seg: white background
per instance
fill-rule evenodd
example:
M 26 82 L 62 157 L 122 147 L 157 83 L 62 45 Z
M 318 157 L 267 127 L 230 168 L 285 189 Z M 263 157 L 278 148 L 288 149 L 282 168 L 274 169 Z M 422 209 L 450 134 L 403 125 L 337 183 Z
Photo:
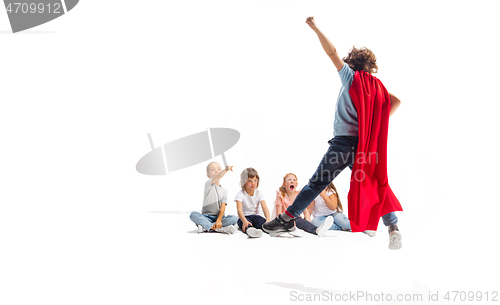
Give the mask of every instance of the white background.
M 351 292 L 390 293 L 431 293 L 458 290 L 490 292 L 499 289 L 498 240 L 498 119 L 499 24 L 494 1 L 85 1 L 62 17 L 27 31 L 12 35 L 6 13 L 0 13 L 1 66 L 0 157 L 0 304 L 175 304 L 181 301 L 211 304 L 230 302 L 248 304 L 291 301 L 291 293 Z M 403 103 L 390 121 L 388 178 L 405 211 L 398 213 L 404 248 L 389 252 L 386 228 L 381 223 L 374 239 L 360 233 L 329 232 L 326 237 L 248 239 L 240 231 L 234 235 L 197 234 L 188 213 L 201 208 L 206 162 L 163 176 L 147 176 L 135 172 L 135 163 L 151 149 L 146 133 L 151 133 L 155 146 L 214 127 L 234 128 L 242 134 L 239 142 L 225 154 L 234 171 L 222 179 L 232 201 L 238 189 L 239 173 L 248 166 L 258 169 L 269 208 L 286 172 L 296 173 L 302 186 L 308 181 L 332 138 L 334 109 L 340 83 L 335 67 L 324 53 L 314 32 L 304 22 L 311 14 L 343 57 L 353 45 L 369 47 L 378 57 L 379 78 Z M 350 173 L 348 169 L 335 180 L 345 207 Z M 235 204 L 229 203 L 227 214 L 236 214 Z

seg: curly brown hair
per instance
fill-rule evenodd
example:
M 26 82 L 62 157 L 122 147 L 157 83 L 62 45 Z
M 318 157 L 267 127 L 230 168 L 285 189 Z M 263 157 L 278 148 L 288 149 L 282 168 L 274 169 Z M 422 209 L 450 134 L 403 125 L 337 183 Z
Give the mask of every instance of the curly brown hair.
M 376 58 L 373 52 L 365 47 L 359 48 L 359 49 L 354 46 L 353 47 L 348 54 L 348 56 L 341 59 L 346 63 L 355 71 L 364 71 L 371 74 L 378 72 L 378 67 L 376 63 Z

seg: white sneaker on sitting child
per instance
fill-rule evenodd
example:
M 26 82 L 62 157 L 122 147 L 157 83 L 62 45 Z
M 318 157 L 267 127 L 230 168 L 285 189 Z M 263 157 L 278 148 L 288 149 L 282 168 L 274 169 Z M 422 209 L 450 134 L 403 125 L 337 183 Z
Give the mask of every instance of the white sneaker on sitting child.
M 250 237 L 254 238 L 258 238 L 262 237 L 263 233 L 263 231 L 259 229 L 254 228 L 249 226 L 246 230 L 247 231 L 245 233 Z
M 325 235 L 325 234 L 330 228 L 333 225 L 334 219 L 332 216 L 328 216 L 320 227 L 317 228 L 316 232 L 319 237 L 321 237 Z
M 221 233 L 225 233 L 232 234 L 236 232 L 236 230 L 235 226 L 231 225 L 230 226 L 222 227 L 218 229 L 214 230 L 217 232 Z
M 203 233 L 201 232 L 207 231 L 200 225 L 196 226 L 198 227 L 198 233 Z

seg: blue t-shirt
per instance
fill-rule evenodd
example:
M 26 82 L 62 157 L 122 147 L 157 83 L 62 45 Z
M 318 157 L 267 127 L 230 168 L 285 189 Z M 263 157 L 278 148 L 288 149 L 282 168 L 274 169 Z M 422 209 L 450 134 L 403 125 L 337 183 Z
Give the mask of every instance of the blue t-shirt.
M 352 83 L 355 72 L 345 62 L 343 68 L 338 72 L 341 79 L 342 85 L 337 102 L 334 123 L 334 136 L 358 136 L 358 121 L 356 108 L 354 107 L 353 102 L 349 94 L 349 90 Z

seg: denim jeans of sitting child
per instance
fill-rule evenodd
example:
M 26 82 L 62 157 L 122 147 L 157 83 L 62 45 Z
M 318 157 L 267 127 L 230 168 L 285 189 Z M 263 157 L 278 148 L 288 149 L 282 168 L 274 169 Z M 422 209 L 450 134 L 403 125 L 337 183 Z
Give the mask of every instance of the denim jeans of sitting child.
M 210 215 L 202 214 L 198 212 L 192 212 L 190 215 L 190 219 L 197 225 L 201 225 L 205 230 L 209 231 L 211 228 L 215 223 L 218 217 L 218 216 L 214 215 Z M 221 223 L 222 221 L 222 227 L 227 227 L 225 226 L 233 225 L 237 223 L 238 217 L 234 215 L 227 215 L 222 218 Z
M 322 225 L 325 220 L 328 216 L 332 216 L 334 218 L 334 222 L 328 230 L 339 230 L 346 229 L 350 230 L 351 229 L 350 225 L 350 221 L 348 219 L 343 213 L 336 212 L 329 215 L 321 216 L 314 217 L 311 222 L 314 225 L 318 227 Z M 398 221 L 398 218 L 394 212 L 392 212 L 382 216 L 382 219 L 385 226 L 395 225 Z

